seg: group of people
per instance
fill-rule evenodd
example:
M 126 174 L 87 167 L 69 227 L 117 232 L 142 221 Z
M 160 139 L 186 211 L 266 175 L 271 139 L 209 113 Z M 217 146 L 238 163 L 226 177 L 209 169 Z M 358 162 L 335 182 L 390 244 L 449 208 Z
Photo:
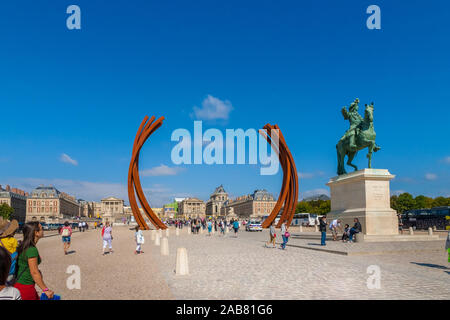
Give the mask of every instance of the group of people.
M 362 227 L 360 222 L 358 218 L 354 218 L 354 225 L 351 229 L 347 223 L 343 230 L 342 230 L 341 219 L 336 219 L 332 220 L 328 227 L 332 234 L 333 241 L 337 241 L 338 231 L 342 231 L 342 236 L 341 241 L 351 243 L 354 241 L 353 238 L 355 234 L 362 232 Z M 321 233 L 321 245 L 326 246 L 327 220 L 326 216 L 324 216 L 319 219 L 319 230 Z
M 87 225 L 86 221 L 80 221 L 78 224 L 79 231 L 82 232 L 83 232 L 88 229 L 88 223 Z
M 281 224 L 281 234 L 283 241 L 280 246 L 281 249 L 284 250 L 286 249 L 286 245 L 290 237 L 289 229 L 289 225 L 288 227 L 285 221 Z M 270 236 L 269 242 L 265 243 L 265 247 L 270 247 L 275 248 L 276 246 L 276 235 L 275 222 L 272 222 L 269 228 L 269 238 Z
M 45 284 L 42 273 L 39 269 L 39 265 L 42 261 L 41 257 L 37 248 L 37 244 L 43 236 L 43 230 L 42 226 L 38 221 L 34 221 L 25 223 L 22 230 L 23 235 L 23 239 L 20 243 L 14 238 L 19 226 L 17 220 L 8 221 L 0 218 L 0 300 L 40 300 L 35 287 L 37 285 L 42 291 L 46 298 L 51 299 L 54 297 L 54 292 Z

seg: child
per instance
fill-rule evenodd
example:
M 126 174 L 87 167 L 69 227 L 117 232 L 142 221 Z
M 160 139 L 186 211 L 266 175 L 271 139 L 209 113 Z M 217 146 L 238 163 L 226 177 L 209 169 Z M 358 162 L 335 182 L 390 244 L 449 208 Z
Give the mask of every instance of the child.
M 18 241 L 14 237 L 15 234 L 19 226 L 18 221 L 14 219 L 10 221 L 0 218 L 0 230 L 2 230 L 0 234 L 0 247 L 5 248 L 10 255 L 11 259 L 11 264 L 8 278 L 8 282 L 12 280 L 14 276 L 16 270 L 17 260 L 18 255 L 17 252 Z
M 342 237 L 342 241 L 345 242 L 347 242 L 349 238 L 349 236 L 350 228 L 348 224 L 346 224 L 344 230 Z
M 4 248 L 0 246 L 0 300 L 21 300 L 21 296 L 19 290 L 13 287 L 7 286 L 7 280 L 11 266 L 11 258 L 9 252 Z
M 142 250 L 142 243 L 143 245 L 145 240 L 141 230 L 140 230 L 139 226 L 136 226 L 135 229 L 136 230 L 135 234 L 135 238 L 137 246 L 135 252 L 135 254 L 144 253 Z

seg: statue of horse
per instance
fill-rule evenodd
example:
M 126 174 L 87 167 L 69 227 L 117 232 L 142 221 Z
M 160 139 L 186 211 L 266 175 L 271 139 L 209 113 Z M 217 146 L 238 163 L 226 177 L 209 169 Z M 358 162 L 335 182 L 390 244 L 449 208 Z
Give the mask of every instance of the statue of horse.
M 361 150 L 367 147 L 369 151 L 367 155 L 368 161 L 368 168 L 371 168 L 371 164 L 372 154 L 374 151 L 376 152 L 381 149 L 375 142 L 376 135 L 373 124 L 373 102 L 370 106 L 366 104 L 364 120 L 361 124 L 360 128 L 357 129 L 356 137 L 355 141 L 357 148 L 355 149 L 350 148 L 349 138 L 345 138 L 344 140 L 340 140 L 336 146 L 338 162 L 337 175 L 347 174 L 344 164 L 346 154 L 348 158 L 347 164 L 355 169 L 355 171 L 358 170 L 357 166 L 351 163 L 352 161 L 359 150 Z

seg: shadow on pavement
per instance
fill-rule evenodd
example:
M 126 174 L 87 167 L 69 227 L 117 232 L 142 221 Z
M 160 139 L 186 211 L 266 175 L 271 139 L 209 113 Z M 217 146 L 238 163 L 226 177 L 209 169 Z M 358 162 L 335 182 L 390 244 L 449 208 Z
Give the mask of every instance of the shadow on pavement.
M 416 265 L 428 267 L 433 268 L 448 270 L 450 270 L 450 268 L 447 268 L 449 267 L 434 264 L 424 263 L 411 262 L 412 264 L 416 264 Z M 450 274 L 449 271 L 448 273 Z

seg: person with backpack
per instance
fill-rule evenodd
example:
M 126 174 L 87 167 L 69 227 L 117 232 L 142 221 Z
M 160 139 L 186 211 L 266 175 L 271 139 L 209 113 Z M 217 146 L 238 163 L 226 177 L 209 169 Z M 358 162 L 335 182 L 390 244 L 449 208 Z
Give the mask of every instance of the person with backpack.
M 11 266 L 11 256 L 7 249 L 0 247 L 0 301 L 5 300 L 21 300 L 21 296 L 19 290 L 13 287 L 8 285 L 7 278 L 8 280 L 9 273 Z
M 62 237 L 63 247 L 65 255 L 69 254 L 68 253 L 67 251 L 70 247 L 71 241 L 72 229 L 68 221 L 65 221 L 64 226 L 61 228 L 60 233 Z
M 14 219 L 11 221 L 5 220 L 0 217 L 0 246 L 7 250 L 10 256 L 11 260 L 11 264 L 7 281 L 10 282 L 13 278 L 16 270 L 18 253 L 17 252 L 18 241 L 14 237 L 15 234 L 19 227 L 18 221 Z
M 17 250 L 18 252 L 18 267 L 16 272 L 18 276 L 14 285 L 19 291 L 23 300 L 40 300 L 35 287 L 36 284 L 48 298 L 52 299 L 55 293 L 47 287 L 43 280 L 42 274 L 38 267 L 41 262 L 41 258 L 38 250 L 36 246 L 38 242 L 43 236 L 43 229 L 41 224 L 37 221 L 26 222 L 23 228 L 23 240 L 19 245 Z
M 136 226 L 135 229 L 135 239 L 137 246 L 135 252 L 135 254 L 145 253 L 142 250 L 142 244 L 144 244 L 145 240 L 142 232 L 139 227 L 140 226 Z

